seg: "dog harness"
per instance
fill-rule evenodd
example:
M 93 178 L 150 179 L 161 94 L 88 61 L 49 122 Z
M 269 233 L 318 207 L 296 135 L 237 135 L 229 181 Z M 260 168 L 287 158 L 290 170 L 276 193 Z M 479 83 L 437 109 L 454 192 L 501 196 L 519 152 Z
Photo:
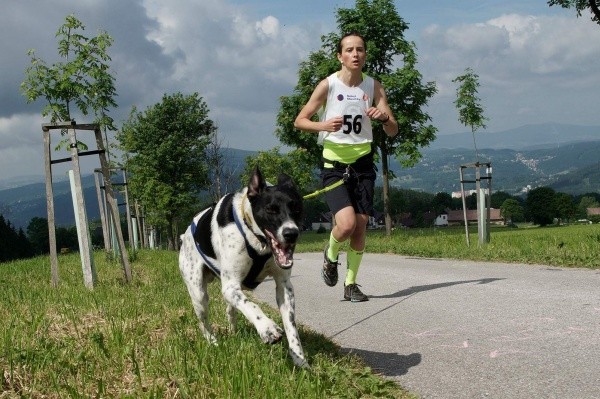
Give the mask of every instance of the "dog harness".
M 245 278 L 242 282 L 243 285 L 249 289 L 254 289 L 262 282 L 257 282 L 256 279 L 262 270 L 263 270 L 266 263 L 271 257 L 272 253 L 261 255 L 250 245 L 248 241 L 240 220 L 234 209 L 232 209 L 233 218 L 237 227 L 244 239 L 246 248 L 248 255 L 252 260 L 252 265 L 250 270 Z M 216 275 L 220 277 L 221 273 L 219 269 L 202 250 L 200 245 L 194 238 L 194 242 L 198 251 L 208 268 Z M 190 227 L 193 238 L 195 235 L 197 225 L 192 221 Z M 212 212 L 212 207 L 207 212 Z

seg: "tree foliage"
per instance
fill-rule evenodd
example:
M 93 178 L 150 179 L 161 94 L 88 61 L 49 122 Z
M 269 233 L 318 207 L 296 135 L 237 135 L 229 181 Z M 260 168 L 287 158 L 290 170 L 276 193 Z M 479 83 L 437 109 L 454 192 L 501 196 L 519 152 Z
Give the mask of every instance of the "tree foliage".
M 501 215 L 507 223 L 514 223 L 521 222 L 525 220 L 524 214 L 524 210 L 519 201 L 513 198 L 505 199 L 500 208 Z
M 587 208 L 596 208 L 600 207 L 600 203 L 594 196 L 588 195 L 583 195 L 580 199 L 577 205 L 577 213 L 579 218 L 587 218 Z
M 14 260 L 28 258 L 34 255 L 31 244 L 22 229 L 16 230 L 14 226 L 0 214 L 0 263 Z
M 60 121 L 66 122 L 72 120 L 73 104 L 84 116 L 93 113 L 95 117 L 94 123 L 99 124 L 103 129 L 116 130 L 113 120 L 108 114 L 110 108 L 118 106 L 115 101 L 116 91 L 113 77 L 110 72 L 108 49 L 113 44 L 113 39 L 104 31 L 100 31 L 97 36 L 90 38 L 83 35 L 85 25 L 73 15 L 69 15 L 56 33 L 58 40 L 58 54 L 64 61 L 49 65 L 43 60 L 37 57 L 33 49 L 28 51 L 31 61 L 29 66 L 26 70 L 26 77 L 20 87 L 29 104 L 41 97 L 48 101 L 42 112 L 43 117 L 49 116 L 52 123 Z
M 284 173 L 290 176 L 301 191 L 305 193 L 314 188 L 315 177 L 314 172 L 315 168 L 311 166 L 310 157 L 306 151 L 302 150 L 293 150 L 285 154 L 281 154 L 279 147 L 270 150 L 258 152 L 256 156 L 246 158 L 246 163 L 244 171 L 241 177 L 241 181 L 242 185 L 246 185 L 251 176 L 255 166 L 259 166 L 265 180 L 274 184 L 277 182 L 279 174 Z
M 170 248 L 176 248 L 175 231 L 179 218 L 189 216 L 183 211 L 196 204 L 199 191 L 208 185 L 208 166 L 206 162 L 205 151 L 216 130 L 212 120 L 208 118 L 209 109 L 203 99 L 196 93 L 186 96 L 180 93 L 164 95 L 161 102 L 149 107 L 143 112 L 139 112 L 134 108 L 117 137 L 123 150 L 127 153 L 125 165 L 130 175 L 129 184 L 131 195 L 140 201 L 146 211 L 148 223 L 167 229 Z
M 593 14 L 592 20 L 599 24 L 600 24 L 600 0 L 550 0 L 546 3 L 550 6 L 558 5 L 564 8 L 570 9 L 574 7 L 577 12 L 578 17 L 581 16 L 584 10 L 590 10 Z
M 556 212 L 555 217 L 562 221 L 568 221 L 572 220 L 575 216 L 577 212 L 577 208 L 573 201 L 573 197 L 570 195 L 565 193 L 557 192 L 553 199 L 553 206 Z
M 528 194 L 526 201 L 526 212 L 530 220 L 535 224 L 545 226 L 553 223 L 553 220 L 556 215 L 556 211 L 554 203 L 555 190 L 549 187 L 538 187 L 531 190 Z
M 35 217 L 30 220 L 26 230 L 27 230 L 27 234 L 32 244 L 33 250 L 36 255 L 46 254 L 49 253 L 49 239 L 48 220 L 44 218 L 39 217 Z M 57 242 L 57 247 L 60 248 L 60 247 Z
M 443 192 L 440 192 L 435 194 L 433 198 L 432 205 L 433 210 L 437 216 L 446 211 L 446 209 L 452 209 L 453 204 L 453 200 L 451 194 Z
M 464 74 L 455 78 L 453 82 L 459 84 L 456 91 L 456 99 L 454 102 L 459 114 L 459 121 L 464 125 L 470 127 L 473 136 L 474 150 L 475 148 L 477 162 L 479 162 L 479 157 L 476 143 L 475 134 L 476 130 L 486 127 L 485 123 L 488 119 L 483 115 L 484 110 L 480 103 L 482 101 L 478 96 L 478 88 L 480 87 L 479 76 L 470 68 L 466 68 Z

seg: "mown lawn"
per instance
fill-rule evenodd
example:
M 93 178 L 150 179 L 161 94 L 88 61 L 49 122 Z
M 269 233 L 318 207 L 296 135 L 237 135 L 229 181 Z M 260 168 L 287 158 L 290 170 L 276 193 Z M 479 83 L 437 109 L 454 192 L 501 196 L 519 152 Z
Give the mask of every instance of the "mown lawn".
M 94 290 L 85 289 L 78 254 L 59 256 L 60 286 L 52 289 L 50 282 L 49 259 L 45 257 L 0 264 L 0 388 L 0 398 L 30 397 L 35 398 L 95 397 L 120 398 L 406 398 L 412 397 L 395 384 L 377 375 L 358 358 L 341 354 L 338 347 L 321 335 L 300 325 L 299 331 L 311 366 L 310 370 L 296 369 L 287 353 L 287 342 L 271 345 L 263 344 L 255 330 L 244 318 L 240 316 L 236 335 L 228 332 L 224 306 L 218 284 L 211 284 L 211 320 L 219 338 L 219 346 L 208 345 L 198 330 L 195 316 L 177 265 L 177 254 L 171 251 L 139 251 L 132 264 L 133 283 L 124 285 L 121 267 L 101 252 L 94 255 L 99 282 Z M 267 311 L 279 323 L 277 312 Z
M 218 284 L 211 284 L 211 320 L 220 340 L 219 346 L 209 346 L 199 332 L 188 295 L 179 275 L 176 252 L 143 250 L 136 254 L 132 263 L 133 283 L 124 285 L 121 267 L 101 251 L 94 254 L 99 283 L 93 291 L 84 287 L 78 253 L 59 257 L 60 283 L 58 288 L 51 288 L 48 256 L 0 264 L 0 387 L 0 398 L 32 397 L 39 398 L 83 397 L 226 398 L 409 398 L 415 397 L 372 371 L 358 358 L 341 354 L 338 347 L 323 336 L 303 326 L 299 328 L 311 368 L 303 371 L 294 367 L 288 355 L 286 341 L 272 346 L 263 344 L 252 326 L 241 316 L 237 334 L 228 333 L 223 303 Z M 575 267 L 600 268 L 600 225 L 576 225 L 556 227 L 511 229 L 498 226 L 491 231 L 491 242 L 483 247 L 477 244 L 476 228 L 471 228 L 471 246 L 466 246 L 464 228 L 395 230 L 389 238 L 381 231 L 369 231 L 367 251 L 417 256 L 513 262 Z M 297 251 L 321 251 L 328 237 L 327 233 L 306 232 L 302 235 Z M 279 314 L 263 306 L 279 324 Z
M 591 225 L 579 225 L 544 227 L 522 226 L 518 228 L 510 228 L 502 226 L 493 226 L 490 231 L 491 241 L 483 246 L 478 245 L 477 226 L 469 226 L 470 246 L 467 246 L 464 227 L 417 229 L 395 229 L 389 238 L 381 230 L 369 230 L 366 251 L 371 252 L 435 258 L 465 259 L 514 263 L 541 264 L 568 267 L 600 268 L 600 223 Z M 328 233 L 304 232 L 298 247 L 298 251 L 321 252 L 328 238 Z

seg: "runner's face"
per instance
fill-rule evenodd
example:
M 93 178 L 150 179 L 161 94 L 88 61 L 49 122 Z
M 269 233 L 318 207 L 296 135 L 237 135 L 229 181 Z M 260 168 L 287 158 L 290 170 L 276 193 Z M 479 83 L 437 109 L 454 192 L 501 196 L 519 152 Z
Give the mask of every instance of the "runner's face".
M 342 50 L 341 54 L 338 54 L 338 58 L 345 67 L 349 69 L 361 69 L 364 65 L 366 59 L 366 55 L 365 46 L 363 41 L 360 37 L 356 36 L 346 36 L 342 41 Z

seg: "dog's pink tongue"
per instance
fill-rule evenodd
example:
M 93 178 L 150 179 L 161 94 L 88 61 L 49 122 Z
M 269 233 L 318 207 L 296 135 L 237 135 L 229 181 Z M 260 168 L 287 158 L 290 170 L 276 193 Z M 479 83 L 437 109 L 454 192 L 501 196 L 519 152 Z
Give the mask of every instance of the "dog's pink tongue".
M 283 267 L 291 267 L 293 264 L 293 253 L 290 249 L 286 249 L 282 247 L 282 246 L 275 242 L 273 246 L 275 250 L 274 255 L 278 264 Z
M 293 259 L 294 245 L 286 245 L 279 243 L 273 234 L 267 230 L 266 233 L 270 240 L 271 248 L 276 262 L 280 267 L 284 268 L 288 268 L 292 267 L 293 263 Z
M 286 248 L 282 245 L 276 240 L 272 238 L 271 243 L 272 252 L 276 262 L 280 267 L 285 268 L 290 268 L 293 264 L 293 252 L 292 247 Z

